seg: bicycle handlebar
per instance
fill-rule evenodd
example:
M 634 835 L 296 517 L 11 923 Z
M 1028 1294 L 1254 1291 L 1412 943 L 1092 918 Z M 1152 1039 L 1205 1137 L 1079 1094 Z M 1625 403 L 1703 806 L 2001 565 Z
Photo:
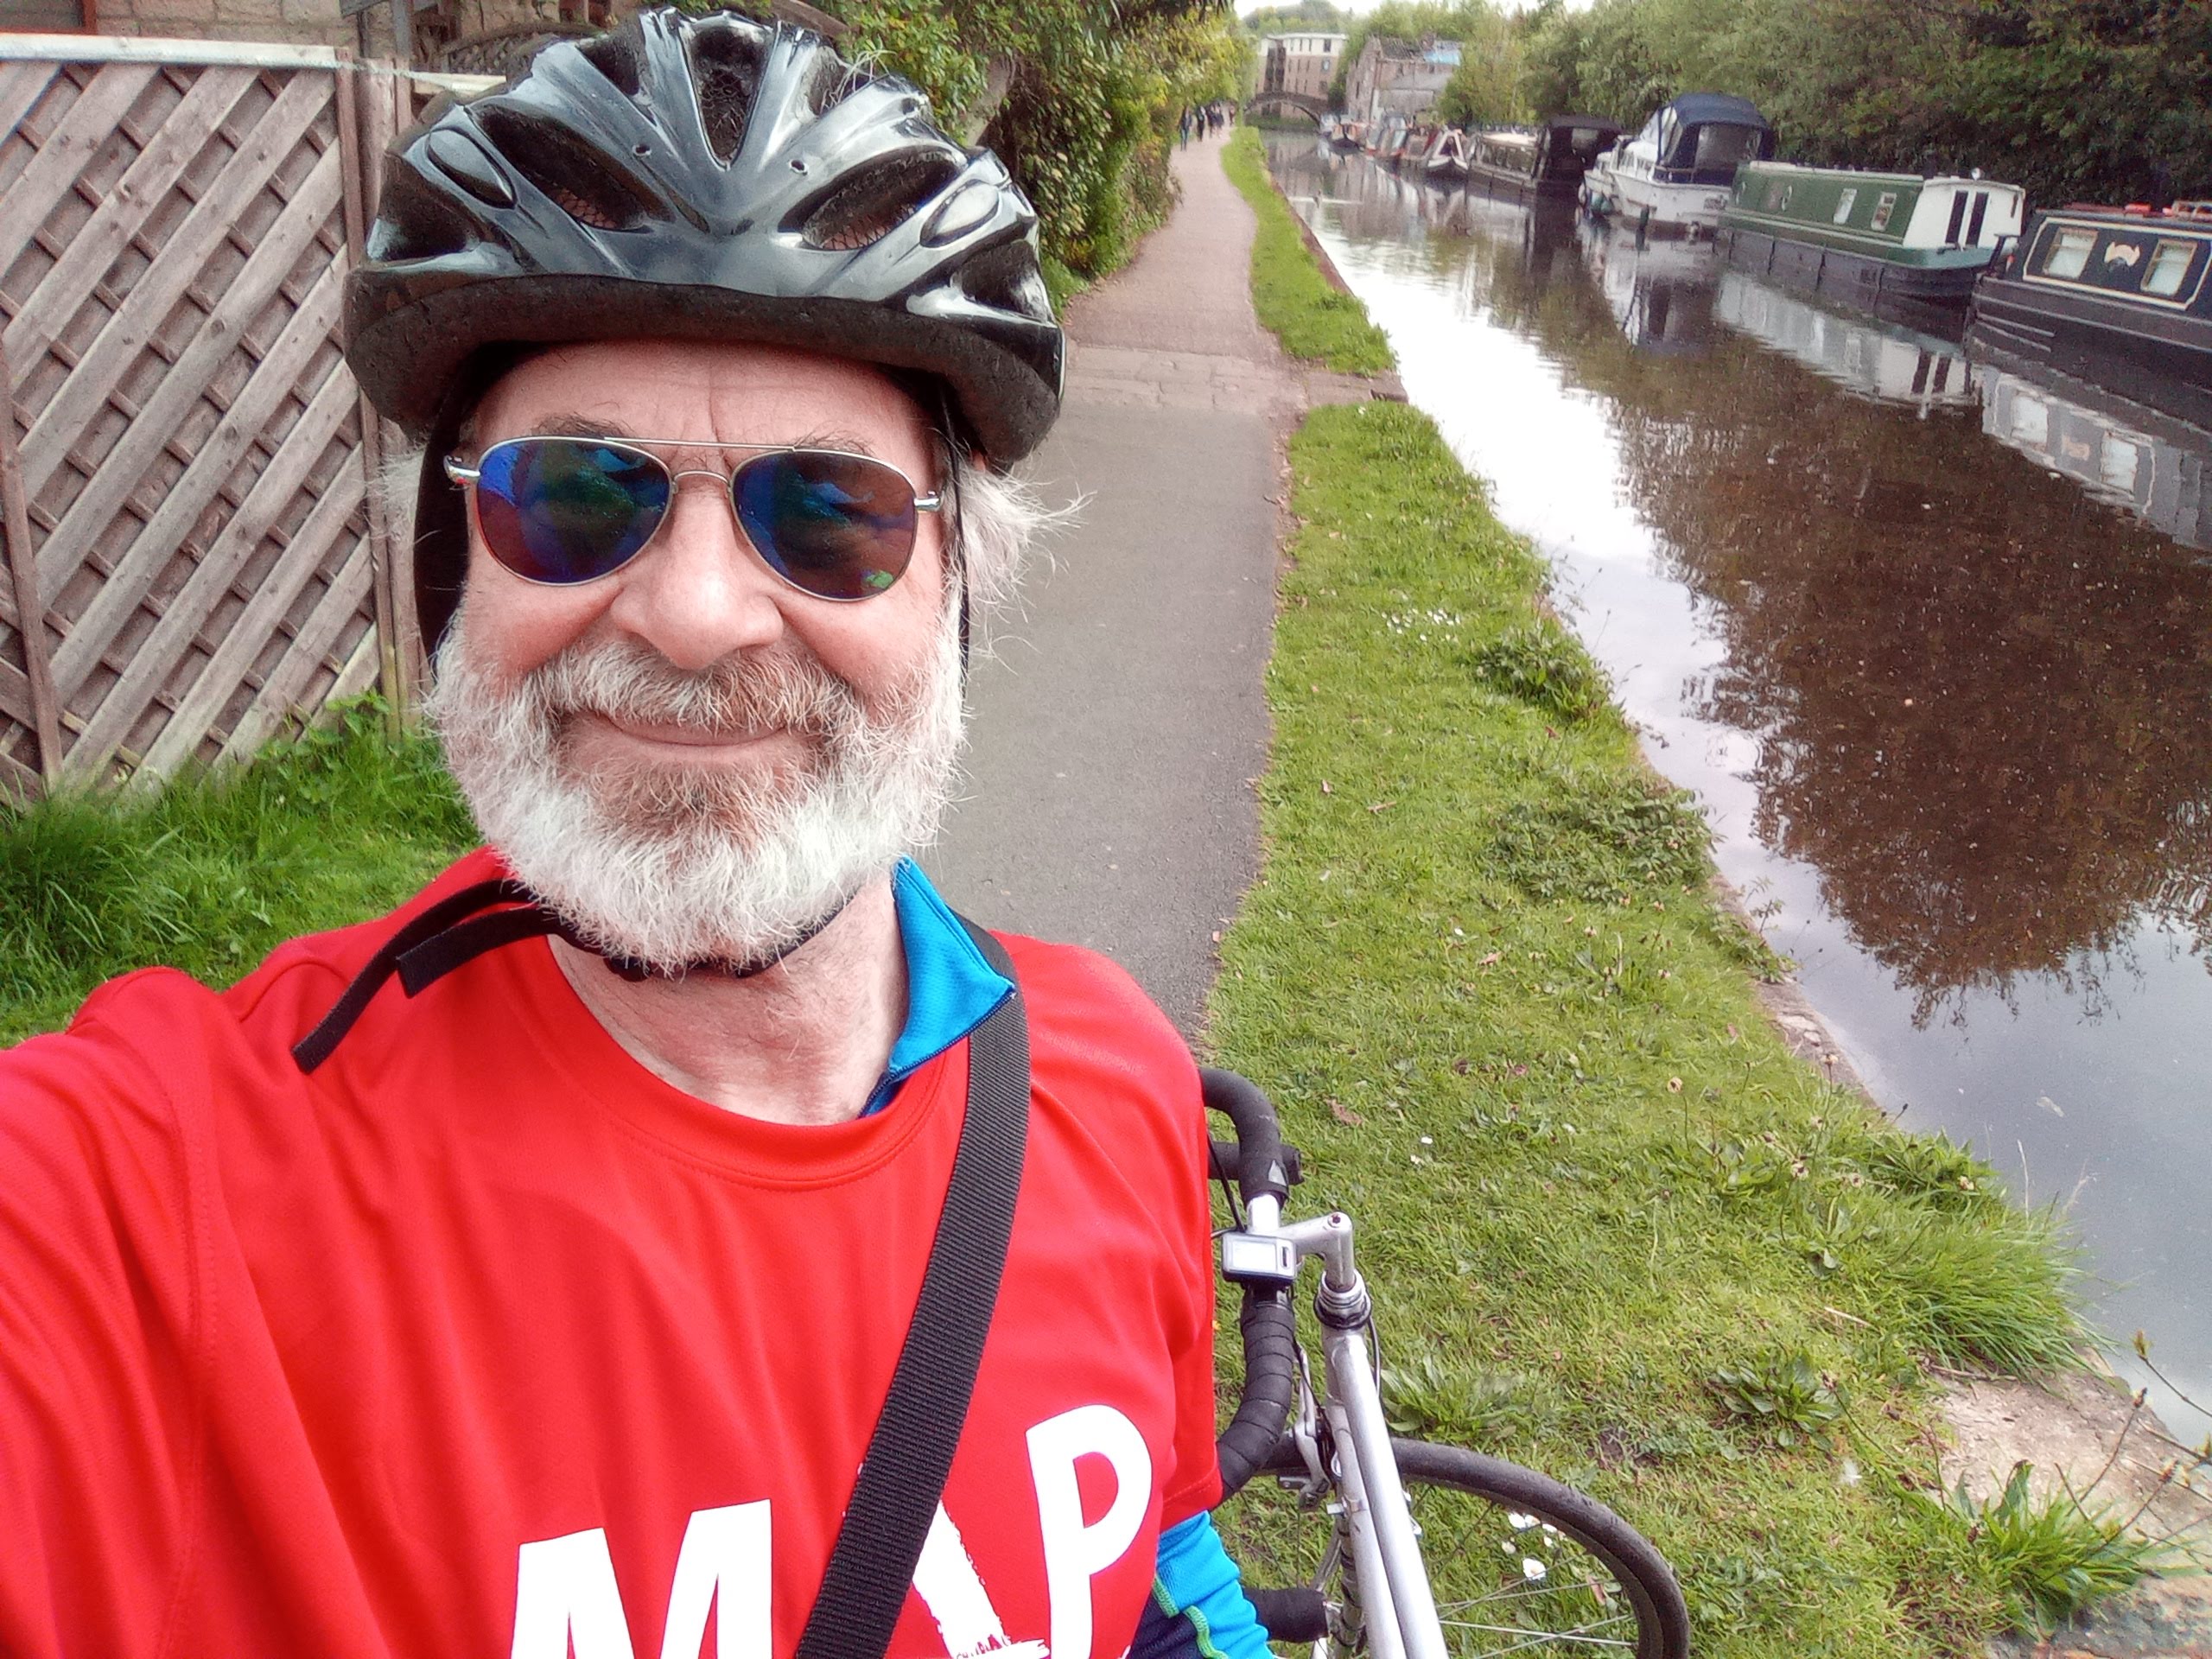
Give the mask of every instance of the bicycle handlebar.
M 1208 1108 L 1228 1116 L 1236 1128 L 1238 1161 L 1235 1177 L 1246 1205 L 1259 1196 L 1280 1200 L 1286 1197 L 1294 1175 L 1285 1158 L 1278 1120 L 1271 1103 L 1257 1087 L 1237 1073 L 1204 1066 L 1200 1070 L 1203 1097 Z
M 1243 1488 L 1275 1449 L 1295 1401 L 1298 1368 L 1294 1313 L 1285 1290 L 1246 1285 L 1238 1320 L 1245 1364 L 1242 1394 L 1230 1423 L 1217 1440 L 1224 1499 Z M 1233 1174 L 1247 1205 L 1255 1196 L 1281 1199 L 1300 1177 L 1295 1149 L 1284 1145 L 1273 1105 L 1255 1084 L 1231 1071 L 1201 1068 L 1202 1091 L 1207 1106 L 1229 1116 L 1237 1133 L 1235 1143 L 1212 1142 L 1210 1160 L 1217 1174 Z

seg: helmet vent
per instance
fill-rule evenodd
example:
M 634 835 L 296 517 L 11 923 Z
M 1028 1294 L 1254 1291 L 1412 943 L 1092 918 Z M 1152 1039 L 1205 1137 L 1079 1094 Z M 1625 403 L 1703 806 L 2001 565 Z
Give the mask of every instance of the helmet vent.
M 1051 320 L 1049 295 L 1027 242 L 1010 242 L 975 257 L 963 266 L 957 277 L 961 289 L 973 300 L 993 308 L 1042 321 Z
M 849 251 L 871 245 L 916 213 L 957 176 L 960 169 L 950 156 L 924 152 L 911 152 L 875 163 L 844 180 L 810 208 L 801 228 L 802 239 L 810 246 L 826 251 Z
M 690 50 L 702 123 L 710 147 L 718 160 L 728 165 L 741 147 L 757 93 L 764 56 L 759 38 L 735 27 L 699 28 L 690 35 Z
M 478 118 L 497 151 L 543 194 L 578 222 L 598 230 L 620 231 L 639 228 L 646 219 L 648 204 L 636 185 L 583 141 L 561 127 L 493 105 L 486 105 Z
M 634 99 L 640 95 L 640 83 L 636 58 L 626 42 L 618 37 L 602 35 L 581 41 L 578 48 L 584 58 L 626 96 Z

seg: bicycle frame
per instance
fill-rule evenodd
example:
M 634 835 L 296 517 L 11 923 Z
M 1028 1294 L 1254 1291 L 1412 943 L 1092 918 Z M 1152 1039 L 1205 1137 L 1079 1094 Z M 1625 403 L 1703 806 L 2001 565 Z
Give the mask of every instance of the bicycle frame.
M 1232 1240 L 1270 1240 L 1291 1274 L 1307 1259 L 1319 1259 L 1323 1267 L 1314 1308 L 1323 1328 L 1325 1395 L 1319 1404 L 1330 1424 L 1343 1510 L 1338 1518 L 1352 1555 L 1368 1643 L 1376 1659 L 1448 1659 L 1448 1652 L 1412 1517 L 1390 1445 L 1368 1340 L 1372 1304 L 1354 1259 L 1352 1218 L 1340 1211 L 1285 1224 L 1278 1198 L 1259 1195 L 1248 1201 L 1245 1228 L 1223 1238 L 1225 1256 Z M 1304 1407 L 1292 1433 L 1314 1475 L 1320 1475 L 1310 1389 L 1303 1389 Z

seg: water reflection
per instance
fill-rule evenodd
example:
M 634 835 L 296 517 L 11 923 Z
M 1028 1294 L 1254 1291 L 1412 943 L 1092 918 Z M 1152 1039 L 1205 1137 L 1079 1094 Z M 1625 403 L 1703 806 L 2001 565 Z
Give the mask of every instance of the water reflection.
M 1721 273 L 1712 244 L 1671 238 L 1641 241 L 1629 230 L 1586 221 L 1580 230 L 1583 254 L 1623 334 L 1638 350 L 1662 354 L 1700 354 L 1708 350 L 1714 337 L 1715 294 Z
M 1883 326 L 1839 315 L 1732 270 L 1719 278 L 1713 314 L 1719 321 L 1773 350 L 1785 353 L 1847 391 L 1881 401 L 1904 404 L 1922 410 L 1939 405 L 1971 406 L 1978 399 L 1973 371 L 1961 348 L 1951 342 L 1900 326 Z
M 1287 190 L 1313 195 L 1316 228 L 1398 346 L 1409 390 L 1495 489 L 1501 512 L 1553 555 L 1583 627 L 1670 774 L 1700 792 L 1718 824 L 1725 872 L 1774 908 L 1769 937 L 1804 963 L 1804 986 L 1885 1101 L 1974 1141 L 2035 1193 L 2069 1192 L 2110 1291 L 2109 1326 L 2149 1325 L 2186 1382 L 2212 1380 L 2212 1230 L 2199 1173 L 2212 1160 L 2212 1093 L 2201 1078 L 2200 1036 L 2212 1011 L 2212 581 L 2205 475 L 2212 439 L 2139 416 L 2083 388 L 2031 383 L 1922 330 L 1837 314 L 1713 264 L 1707 249 L 1636 249 L 1631 237 L 1541 222 L 1517 207 L 1425 189 L 1355 159 L 1317 189 L 1303 156 L 1277 156 Z

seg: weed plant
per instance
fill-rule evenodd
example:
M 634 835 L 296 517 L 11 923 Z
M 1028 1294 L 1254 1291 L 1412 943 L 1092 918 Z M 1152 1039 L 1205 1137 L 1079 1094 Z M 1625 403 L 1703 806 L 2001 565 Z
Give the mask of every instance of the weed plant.
M 1991 1499 L 1976 1501 L 1963 1481 L 1949 1494 L 1929 1494 L 1929 1503 L 1956 1529 L 1986 1574 L 1999 1585 L 2015 1630 L 2024 1636 L 2047 1636 L 2061 1624 L 2106 1598 L 2121 1592 L 2170 1564 L 2177 1552 L 2131 1530 L 2124 1516 L 2093 1508 L 2062 1490 L 2038 1500 L 2031 1490 L 2031 1466 L 2024 1462 L 2015 1465 L 2002 1492 Z
M 1910 1136 L 1787 1052 L 1755 1000 L 1756 976 L 1780 965 L 1712 894 L 1706 830 L 1690 803 L 1653 779 L 1578 642 L 1547 619 L 1541 561 L 1510 534 L 1419 411 L 1376 402 L 1315 410 L 1291 446 L 1298 518 L 1268 682 L 1275 746 L 1261 791 L 1266 866 L 1225 938 L 1209 1035 L 1214 1055 L 1267 1088 L 1306 1156 L 1306 1209 L 1340 1205 L 1358 1218 L 1377 1303 L 1390 1414 L 1412 1433 L 1470 1442 L 1586 1486 L 1654 1538 L 1680 1570 L 1705 1655 L 1905 1656 L 1968 1652 L 2006 1618 L 2007 1577 L 1986 1548 L 1922 1494 L 1934 1484 L 1931 1361 L 2009 1370 L 2063 1363 L 2077 1338 L 2069 1246 L 2053 1215 L 2012 1207 L 1992 1171 L 1950 1142 Z M 1288 1545 L 1259 1526 L 1234 1540 L 1255 1579 L 1267 1579 Z
M 1379 373 L 1395 365 L 1386 335 L 1370 321 L 1363 303 L 1356 296 L 1328 283 L 1305 245 L 1299 222 L 1266 175 L 1262 141 L 1254 129 L 1239 126 L 1224 146 L 1224 169 L 1255 212 L 1257 226 L 1251 261 L 1253 300 L 1261 321 L 1277 334 L 1287 352 L 1343 373 Z
M 111 976 L 156 963 L 176 967 L 214 985 L 228 984 L 287 938 L 359 921 L 403 899 L 474 840 L 474 831 L 428 738 L 389 736 L 384 709 L 372 698 L 337 709 L 332 721 L 268 749 L 252 767 L 176 781 L 155 796 L 64 794 L 22 809 L 0 809 L 0 1043 L 61 1026 L 89 990 Z

